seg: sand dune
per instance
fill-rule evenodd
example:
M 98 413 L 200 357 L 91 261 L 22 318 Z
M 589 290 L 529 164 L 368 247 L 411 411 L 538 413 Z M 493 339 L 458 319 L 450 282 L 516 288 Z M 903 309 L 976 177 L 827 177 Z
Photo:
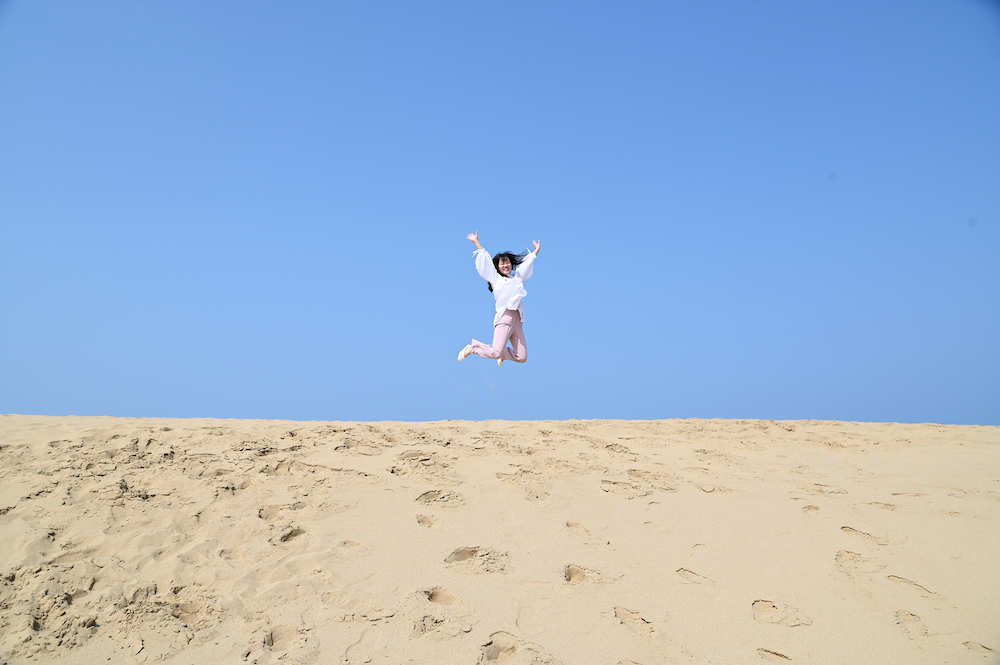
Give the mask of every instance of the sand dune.
M 42 662 L 563 664 L 654 665 L 665 663 L 1000 663 L 1000 427 L 711 420 L 374 423 L 45 417 L 0 415 L 0 662 Z

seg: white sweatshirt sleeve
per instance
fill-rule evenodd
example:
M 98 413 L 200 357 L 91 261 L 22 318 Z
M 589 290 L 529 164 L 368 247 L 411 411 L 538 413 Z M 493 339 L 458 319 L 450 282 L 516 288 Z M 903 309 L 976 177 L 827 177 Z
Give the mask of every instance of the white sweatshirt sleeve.
M 521 264 L 517 267 L 517 273 L 523 281 L 532 276 L 533 272 L 533 264 L 536 257 L 536 252 L 529 252 Z
M 492 285 L 494 285 L 498 276 L 499 276 L 494 265 L 491 257 L 485 249 L 477 249 L 475 252 L 475 264 L 478 273 Z

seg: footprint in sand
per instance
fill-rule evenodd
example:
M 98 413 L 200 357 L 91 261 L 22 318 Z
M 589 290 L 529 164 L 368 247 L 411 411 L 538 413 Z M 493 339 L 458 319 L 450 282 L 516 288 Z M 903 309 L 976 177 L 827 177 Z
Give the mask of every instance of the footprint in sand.
M 601 480 L 601 489 L 605 492 L 630 500 L 636 498 L 649 495 L 651 490 L 644 488 L 637 483 L 606 480 Z
M 274 522 L 281 514 L 281 506 L 264 506 L 259 509 L 258 513 L 258 517 L 268 522 Z
M 757 600 L 752 603 L 752 612 L 754 620 L 763 623 L 783 625 L 791 627 L 812 625 L 813 620 L 804 616 L 800 616 L 798 608 L 768 600 Z
M 646 521 L 642 524 L 647 528 L 656 531 L 664 535 L 671 535 L 670 531 L 662 527 L 662 525 L 652 521 Z
M 898 507 L 894 504 L 882 502 L 870 502 L 863 505 L 868 505 L 874 507 L 884 510 L 894 511 Z
M 477 555 L 481 548 L 477 547 L 462 547 L 453 551 L 445 560 L 446 563 L 455 563 L 465 561 Z
M 734 492 L 731 488 L 715 485 L 700 484 L 696 484 L 699 490 L 706 493 L 723 493 Z
M 848 494 L 847 490 L 839 487 L 815 483 L 809 484 L 801 485 L 802 489 L 810 493 L 823 495 Z
M 760 648 L 758 648 L 757 651 L 762 660 L 766 662 L 777 663 L 787 663 L 792 662 L 793 659 L 781 653 L 771 650 Z
M 255 630 L 250 643 L 243 653 L 243 659 L 249 662 L 259 662 L 260 658 L 266 662 L 275 657 L 283 659 L 290 655 L 301 656 L 306 649 L 305 636 L 298 627 L 287 625 L 278 625 Z M 147 662 L 154 659 L 148 658 Z M 297 657 L 291 660 L 299 660 Z
M 280 625 L 273 627 L 265 633 L 263 640 L 265 645 L 272 651 L 287 651 L 291 645 L 295 643 L 299 638 L 300 632 L 296 626 Z
M 461 483 L 462 479 L 452 467 L 456 457 L 445 457 L 435 453 L 416 450 L 400 453 L 388 472 L 398 477 L 416 477 L 435 484 L 456 485 Z
M 415 501 L 424 505 L 448 507 L 456 507 L 465 505 L 464 497 L 459 493 L 447 490 L 431 490 L 420 495 Z
M 275 543 L 285 543 L 306 533 L 304 529 L 293 525 L 289 525 L 279 530 L 279 535 L 270 539 L 270 542 Z
M 875 536 L 869 533 L 858 530 L 848 526 L 842 526 L 841 530 L 847 533 L 850 533 L 861 537 L 866 540 L 882 546 L 889 544 L 888 540 Z
M 594 538 L 589 530 L 577 522 L 571 521 L 566 521 L 566 529 L 577 539 L 586 544 L 594 544 L 598 542 L 596 538 Z
M 894 575 L 889 575 L 888 579 L 895 582 L 903 584 L 917 591 L 926 597 L 938 595 L 919 584 L 908 579 Z
M 449 637 L 456 637 L 461 634 L 471 632 L 473 626 L 468 621 L 460 620 L 438 614 L 426 614 L 421 617 L 413 621 L 413 634 L 417 637 L 430 634 L 446 635 Z
M 440 636 L 456 637 L 461 634 L 470 632 L 475 619 L 465 611 L 464 607 L 458 596 L 446 588 L 438 586 L 419 591 L 407 601 L 401 609 L 413 621 L 413 636 L 418 637 L 432 634 Z
M 968 641 L 963 643 L 969 650 L 982 655 L 992 655 L 997 653 L 997 651 L 991 648 L 985 646 L 977 642 Z
M 493 549 L 477 546 L 455 548 L 445 559 L 447 566 L 460 572 L 473 573 L 507 573 L 508 569 L 509 553 Z
M 614 616 L 621 624 L 644 635 L 651 635 L 655 632 L 651 623 L 647 620 L 638 612 L 630 610 L 624 607 L 618 606 L 614 608 Z
M 568 564 L 564 570 L 564 578 L 568 583 L 575 584 L 583 583 L 587 582 L 592 583 L 599 583 L 603 582 L 605 578 L 599 571 L 574 564 Z
M 433 516 L 425 515 L 421 515 L 419 514 L 415 516 L 417 521 L 420 526 L 431 528 L 439 524 L 440 520 Z
M 678 575 L 682 577 L 684 583 L 692 584 L 698 584 L 715 585 L 714 581 L 706 577 L 684 568 L 681 568 L 676 571 Z
M 839 550 L 835 557 L 835 564 L 841 571 L 850 576 L 858 573 L 874 573 L 886 567 L 886 563 L 876 558 L 866 557 L 858 553 L 844 550 Z
M 920 617 L 905 610 L 900 610 L 895 613 L 895 622 L 904 632 L 911 636 L 926 636 L 929 634 L 927 628 Z
M 353 540 L 344 540 L 339 542 L 330 549 L 331 553 L 343 558 L 366 556 L 370 551 L 360 543 Z
M 511 665 L 558 665 L 558 662 L 539 645 L 528 641 L 519 639 L 510 633 L 501 631 L 492 634 L 488 642 L 481 647 L 481 654 L 478 664 L 483 665 L 501 662 Z
M 586 570 L 574 564 L 570 564 L 566 568 L 564 572 L 565 581 L 572 583 L 581 583 L 587 581 Z
M 454 594 L 444 587 L 433 587 L 422 592 L 430 602 L 437 604 L 450 606 L 458 604 L 458 598 Z

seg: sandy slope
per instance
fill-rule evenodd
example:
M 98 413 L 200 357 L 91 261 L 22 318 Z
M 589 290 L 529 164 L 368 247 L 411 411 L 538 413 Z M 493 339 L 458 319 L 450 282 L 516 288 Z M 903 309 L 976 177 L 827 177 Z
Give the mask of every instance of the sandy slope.
M 0 662 L 340 663 L 572 664 L 749 663 L 1000 663 L 1000 427 L 727 420 L 367 423 L 0 416 Z

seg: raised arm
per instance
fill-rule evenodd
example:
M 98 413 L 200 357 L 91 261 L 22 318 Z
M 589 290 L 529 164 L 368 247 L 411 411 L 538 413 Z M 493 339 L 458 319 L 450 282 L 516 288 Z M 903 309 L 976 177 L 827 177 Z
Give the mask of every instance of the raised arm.
M 532 276 L 533 272 L 533 264 L 540 250 L 540 241 L 533 241 L 534 251 L 529 253 L 518 267 L 518 274 L 522 280 L 526 280 Z
M 478 239 L 478 231 L 467 235 L 467 239 L 473 242 L 478 250 L 484 250 Z
M 492 285 L 496 280 L 499 275 L 488 252 L 483 248 L 478 239 L 478 230 L 477 232 L 468 234 L 467 239 L 475 243 L 477 250 L 475 257 L 475 261 L 477 272 Z

